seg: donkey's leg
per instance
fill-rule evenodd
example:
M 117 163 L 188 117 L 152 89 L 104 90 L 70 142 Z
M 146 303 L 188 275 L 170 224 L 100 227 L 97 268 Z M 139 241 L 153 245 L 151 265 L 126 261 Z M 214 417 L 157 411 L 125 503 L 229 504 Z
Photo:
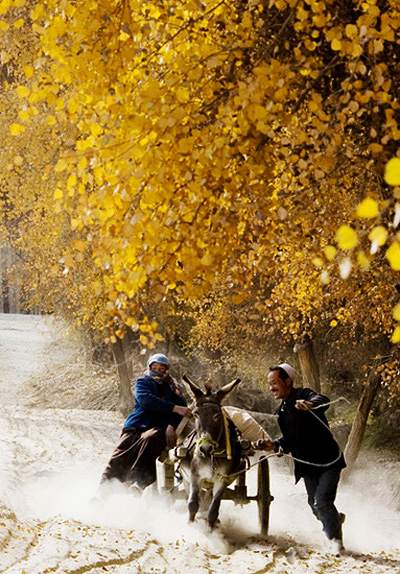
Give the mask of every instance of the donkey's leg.
M 192 481 L 191 485 L 190 486 L 190 492 L 188 505 L 189 515 L 189 521 L 193 522 L 198 511 L 199 507 L 199 490 L 198 483 Z
M 190 468 L 190 490 L 188 503 L 189 517 L 189 521 L 194 521 L 194 520 L 199 508 L 199 488 L 200 478 L 199 473 L 198 462 L 196 459 L 192 461 Z
M 213 491 L 213 498 L 209 509 L 208 516 L 208 523 L 211 529 L 213 529 L 218 517 L 220 506 L 221 500 L 226 487 L 226 483 L 222 482 L 215 485 Z

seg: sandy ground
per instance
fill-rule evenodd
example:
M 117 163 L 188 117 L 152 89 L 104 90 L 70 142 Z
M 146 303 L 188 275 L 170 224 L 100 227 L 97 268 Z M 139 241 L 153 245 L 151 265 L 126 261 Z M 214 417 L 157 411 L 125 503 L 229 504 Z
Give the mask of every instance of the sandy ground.
M 7 574 L 152 574 L 189 572 L 195 574 L 261 574 L 348 573 L 400 574 L 400 505 L 397 488 L 400 476 L 399 460 L 382 456 L 364 456 L 353 473 L 341 484 L 337 499 L 338 506 L 347 516 L 344 528 L 346 551 L 341 557 L 330 553 L 319 525 L 307 507 L 303 483 L 294 486 L 291 471 L 284 459 L 271 459 L 271 489 L 275 499 L 271 506 L 269 537 L 259 535 L 257 510 L 254 502 L 242 507 L 227 501 L 222 502 L 219 527 L 210 534 L 202 520 L 188 526 L 185 503 L 149 490 L 139 499 L 122 488 L 114 488 L 107 500 L 100 504 L 93 502 L 100 476 L 119 434 L 123 419 L 113 411 L 57 408 L 43 408 L 37 386 L 39 378 L 47 384 L 47 393 L 58 395 L 60 365 L 80 365 L 81 347 L 74 336 L 57 323 L 41 317 L 0 315 L 0 503 L 0 573 Z M 87 385 L 90 374 L 76 371 L 74 388 L 79 396 L 79 384 Z M 250 495 L 255 488 L 255 471 L 246 473 Z M 95 388 L 99 380 L 92 380 Z

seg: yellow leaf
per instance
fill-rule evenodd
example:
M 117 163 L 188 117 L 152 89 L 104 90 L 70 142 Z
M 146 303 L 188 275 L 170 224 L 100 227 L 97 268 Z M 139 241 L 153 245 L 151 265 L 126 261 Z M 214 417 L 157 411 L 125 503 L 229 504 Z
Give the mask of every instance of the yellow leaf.
M 54 198 L 55 200 L 59 200 L 63 198 L 63 191 L 61 189 L 57 188 L 54 192 Z
M 83 151 L 94 146 L 94 139 L 93 135 L 92 135 L 85 139 L 79 140 L 76 143 L 76 148 L 79 150 Z
M 385 255 L 389 262 L 392 269 L 396 270 L 400 270 L 400 246 L 398 242 L 394 241 L 390 247 L 387 250 Z
M 144 336 L 143 334 L 141 335 L 140 336 L 140 343 L 145 346 L 148 344 L 148 339 L 145 334 Z
M 387 239 L 388 233 L 386 228 L 382 226 L 375 226 L 370 232 L 368 236 L 371 242 L 375 243 L 380 246 L 384 245 Z
M 68 165 L 66 160 L 62 158 L 63 159 L 59 159 L 54 169 L 55 172 L 59 172 L 64 171 L 67 167 Z
M 36 20 L 42 17 L 45 13 L 45 5 L 43 4 L 37 4 L 31 13 L 31 16 L 33 20 Z
M 77 99 L 71 98 L 68 103 L 68 109 L 71 114 L 75 114 L 79 108 L 80 106 L 79 102 L 76 100 Z
M 376 201 L 371 198 L 366 198 L 358 205 L 357 212 L 357 216 L 361 218 L 373 218 L 377 216 L 379 212 L 378 205 Z
M 395 328 L 391 338 L 391 341 L 394 343 L 399 343 L 400 341 L 400 327 L 398 324 Z
M 3 21 L 0 21 L 0 31 L 5 31 L 9 29 L 9 24 Z
M 130 38 L 130 35 L 123 31 L 121 31 L 119 35 L 119 39 L 123 42 L 124 42 Z
M 378 153 L 382 152 L 383 148 L 384 147 L 380 144 L 376 143 L 371 143 L 369 146 L 369 147 L 374 154 L 378 154 Z
M 385 182 L 389 185 L 396 186 L 400 185 L 400 158 L 395 157 L 389 160 L 385 167 L 385 171 L 384 176 Z
M 332 261 L 335 257 L 337 252 L 337 249 L 333 246 L 329 245 L 325 247 L 324 251 L 325 257 L 326 257 L 328 261 Z
M 342 47 L 342 45 L 341 41 L 335 38 L 335 39 L 332 40 L 331 45 L 332 50 L 336 51 L 340 51 Z
M 24 98 L 29 96 L 30 92 L 30 90 L 25 86 L 18 86 L 17 89 L 17 94 L 19 98 Z
M 324 264 L 322 259 L 319 257 L 314 257 L 312 260 L 313 265 L 317 267 L 323 267 Z
M 54 116 L 50 115 L 46 117 L 46 124 L 50 126 L 54 126 L 56 123 L 56 118 Z
M 34 70 L 32 66 L 28 65 L 26 67 L 25 65 L 23 69 L 25 74 L 25 75 L 27 78 L 31 78 L 33 76 L 34 72 Z
M 358 34 L 358 29 L 355 25 L 351 24 L 347 24 L 345 31 L 347 37 L 351 39 L 354 39 Z
M 242 293 L 240 294 L 233 294 L 231 297 L 231 301 L 236 305 L 238 305 L 248 298 L 246 293 Z
M 100 135 L 103 131 L 103 129 L 99 124 L 95 123 L 90 126 L 91 135 L 96 136 Z
M 72 247 L 77 250 L 81 252 L 82 252 L 85 250 L 86 246 L 86 242 L 82 240 L 77 239 L 72 241 Z
M 332 327 L 336 327 L 338 324 L 339 323 L 335 320 L 333 320 L 330 322 L 330 326 Z
M 400 321 L 400 303 L 399 303 L 394 307 L 393 312 L 393 316 L 396 321 Z
M 367 257 L 363 251 L 359 251 L 357 255 L 357 261 L 361 268 L 368 269 L 370 266 L 370 261 Z
M 16 20 L 13 25 L 14 27 L 18 29 L 22 27 L 24 24 L 24 19 L 20 18 L 21 19 Z
M 20 110 L 18 113 L 20 119 L 24 121 L 29 120 L 30 116 L 30 114 L 28 110 Z
M 189 90 L 183 87 L 179 87 L 176 91 L 176 95 L 178 100 L 180 103 L 184 103 L 188 102 L 189 98 Z
M 336 240 L 340 248 L 346 250 L 350 249 L 354 247 L 358 244 L 358 239 L 356 231 L 348 225 L 342 225 L 337 231 L 336 236 Z
M 19 135 L 25 131 L 25 126 L 21 125 L 22 124 L 13 123 L 10 127 L 10 134 L 14 136 Z
M 265 119 L 267 116 L 267 111 L 265 107 L 258 104 L 252 104 L 248 106 L 247 111 L 248 116 L 252 121 L 261 120 Z
M 189 138 L 184 138 L 180 139 L 178 143 L 179 151 L 184 154 L 191 152 L 193 149 L 194 138 L 192 137 L 187 137 Z
M 79 162 L 79 169 L 83 170 L 87 167 L 88 163 L 88 161 L 86 157 L 82 157 L 80 161 Z
M 202 265 L 206 266 L 210 266 L 212 265 L 214 261 L 212 257 L 208 254 L 205 254 L 201 259 L 200 261 Z

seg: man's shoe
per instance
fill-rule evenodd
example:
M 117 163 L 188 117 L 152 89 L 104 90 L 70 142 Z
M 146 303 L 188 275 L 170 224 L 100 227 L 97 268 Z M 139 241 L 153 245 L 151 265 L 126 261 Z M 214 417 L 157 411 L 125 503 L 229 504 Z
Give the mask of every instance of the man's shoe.
M 340 512 L 339 515 L 339 520 L 341 525 L 345 522 L 346 516 L 345 514 Z

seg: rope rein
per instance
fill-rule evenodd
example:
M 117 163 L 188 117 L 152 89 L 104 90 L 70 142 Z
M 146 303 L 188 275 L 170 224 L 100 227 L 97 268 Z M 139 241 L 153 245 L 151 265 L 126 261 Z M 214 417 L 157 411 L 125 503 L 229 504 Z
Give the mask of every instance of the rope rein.
M 318 405 L 314 407 L 310 408 L 306 406 L 307 411 L 311 413 L 315 417 L 319 420 L 319 422 L 333 434 L 332 431 L 329 426 L 322 421 L 313 411 L 323 407 L 331 406 L 330 405 L 340 401 L 340 400 L 344 400 L 349 404 L 351 403 L 344 397 L 339 397 L 339 398 L 329 402 Z
M 278 452 L 271 453 L 267 455 L 263 455 L 255 462 L 251 464 L 250 463 L 243 469 L 234 473 L 227 475 L 218 472 L 214 463 L 214 456 L 220 456 L 224 452 L 222 451 L 211 456 L 213 468 L 213 472 L 222 478 L 229 479 L 240 475 L 246 472 L 252 468 L 258 465 L 265 460 L 275 457 L 285 457 L 290 459 L 299 463 L 321 468 L 327 468 L 339 461 L 342 456 L 340 448 L 338 457 L 333 461 L 326 463 L 315 463 L 297 458 L 290 454 L 284 453 L 280 446 Z M 338 397 L 340 398 L 316 406 L 312 408 L 306 406 L 306 410 L 312 414 L 332 435 L 333 433 L 329 426 L 322 421 L 313 411 L 330 405 L 343 400 L 350 404 L 348 400 L 344 397 Z M 227 458 L 231 459 L 231 447 L 230 440 L 228 440 L 229 433 L 227 417 L 223 413 L 225 431 L 227 440 Z M 215 447 L 215 441 L 208 439 L 197 438 L 195 442 L 199 444 L 206 442 L 211 442 Z M 249 461 L 248 456 L 245 460 Z M 212 406 L 210 405 L 201 405 L 204 406 Z M 193 430 L 191 434 L 196 432 Z
M 327 468 L 339 461 L 342 456 L 340 448 L 338 457 L 334 460 L 327 463 L 315 463 L 297 458 L 290 454 L 284 452 L 280 447 L 279 451 L 266 455 L 261 456 L 257 461 L 252 464 L 249 464 L 248 467 L 230 475 L 224 475 L 220 473 L 215 469 L 213 471 L 221 477 L 227 479 L 237 476 L 246 472 L 263 461 L 273 457 L 285 457 L 297 462 L 320 468 Z M 339 397 L 338 399 L 310 408 L 306 405 L 306 410 L 312 414 L 332 435 L 333 433 L 329 426 L 322 421 L 313 411 L 320 408 L 328 406 L 341 400 L 344 400 L 350 404 L 348 400 L 344 397 Z

